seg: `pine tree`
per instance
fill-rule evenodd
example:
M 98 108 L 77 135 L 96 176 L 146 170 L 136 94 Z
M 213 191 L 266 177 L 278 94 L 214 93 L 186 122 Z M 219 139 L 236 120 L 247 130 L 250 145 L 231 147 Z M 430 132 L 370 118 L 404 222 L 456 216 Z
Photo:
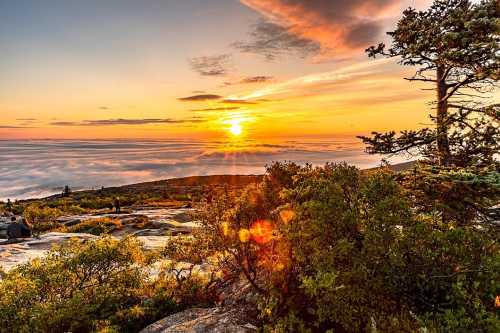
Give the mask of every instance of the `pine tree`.
M 366 49 L 370 57 L 382 56 L 398 58 L 401 65 L 416 67 L 415 75 L 406 79 L 412 82 L 418 81 L 429 85 L 436 92 L 431 119 L 434 124 L 432 128 L 402 131 L 397 135 L 395 131 L 384 133 L 373 132 L 371 137 L 360 137 L 367 146 L 366 151 L 373 154 L 416 154 L 424 158 L 424 164 L 420 164 L 413 170 L 397 176 L 413 200 L 416 210 L 428 215 L 440 214 L 443 222 L 464 225 L 481 221 L 486 222 L 495 220 L 492 208 L 496 206 L 500 197 L 500 178 L 498 156 L 500 149 L 500 131 L 499 127 L 500 105 L 491 100 L 497 90 L 500 73 L 500 7 L 497 0 L 486 0 L 476 3 L 466 0 L 435 0 L 428 10 L 420 11 L 410 8 L 405 10 L 394 31 L 387 34 L 393 39 L 389 49 L 383 43 Z
M 480 166 L 491 165 L 494 161 L 494 156 L 500 149 L 500 133 L 499 128 L 500 104 L 491 103 L 491 97 L 497 88 L 500 74 L 500 6 L 497 0 L 485 0 L 476 4 L 468 0 L 435 0 L 431 7 L 424 11 L 417 11 L 412 8 L 405 10 L 394 31 L 387 34 L 392 37 L 392 45 L 388 48 L 382 43 L 367 49 L 368 55 L 374 58 L 379 55 L 400 58 L 399 63 L 405 66 L 417 67 L 415 74 L 406 80 L 429 83 L 436 92 L 436 99 L 433 103 L 434 111 L 430 116 L 435 126 L 418 130 L 402 131 L 399 136 L 393 131 L 386 133 L 373 132 L 371 137 L 360 137 L 368 146 L 366 152 L 384 154 L 417 153 L 425 157 L 429 162 L 442 166 Z

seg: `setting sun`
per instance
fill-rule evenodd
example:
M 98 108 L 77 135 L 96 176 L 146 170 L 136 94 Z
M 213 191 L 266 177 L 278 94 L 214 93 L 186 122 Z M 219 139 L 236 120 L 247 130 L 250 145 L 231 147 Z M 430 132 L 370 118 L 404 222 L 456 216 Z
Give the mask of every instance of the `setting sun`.
M 241 136 L 243 132 L 243 129 L 241 123 L 245 120 L 239 116 L 232 116 L 236 118 L 223 121 L 223 123 L 227 125 L 226 130 L 233 136 Z
M 242 128 L 240 124 L 238 123 L 233 123 L 229 130 L 232 135 L 238 136 L 242 134 Z

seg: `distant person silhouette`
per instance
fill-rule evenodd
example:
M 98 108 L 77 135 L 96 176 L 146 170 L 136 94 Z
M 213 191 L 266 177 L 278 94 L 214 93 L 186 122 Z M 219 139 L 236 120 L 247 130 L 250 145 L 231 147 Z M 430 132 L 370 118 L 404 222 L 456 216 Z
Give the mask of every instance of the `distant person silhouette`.
M 12 212 L 12 203 L 10 199 L 7 199 L 6 208 L 7 212 Z
M 115 211 L 116 214 L 120 214 L 120 201 L 118 197 L 116 197 L 114 201 L 114 205 Z
M 7 230 L 7 234 L 9 241 L 10 239 L 27 238 L 31 238 L 32 236 L 32 226 L 25 220 L 21 218 L 20 222 L 16 221 L 16 217 L 14 215 L 11 219 L 11 223 L 8 225 Z

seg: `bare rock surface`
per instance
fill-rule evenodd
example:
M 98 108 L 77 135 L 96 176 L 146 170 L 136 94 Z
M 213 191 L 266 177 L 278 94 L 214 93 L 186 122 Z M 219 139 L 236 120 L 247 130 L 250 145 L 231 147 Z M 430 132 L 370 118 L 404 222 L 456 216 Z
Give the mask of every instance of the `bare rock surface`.
M 143 329 L 140 333 L 202 333 L 239 333 L 256 332 L 258 328 L 241 318 L 241 314 L 238 309 L 218 308 L 193 308 L 169 316 Z
M 143 248 L 149 250 L 158 250 L 164 248 L 171 237 L 169 236 L 136 236 L 137 239 L 143 243 Z
M 60 244 L 72 238 L 75 238 L 81 240 L 87 240 L 96 238 L 92 235 L 83 233 L 69 233 L 52 232 L 41 235 L 39 238 L 34 238 L 19 240 L 17 242 L 0 244 L 0 268 L 7 271 L 18 265 L 24 264 L 36 258 L 42 257 L 55 245 Z
M 58 222 L 66 226 L 74 226 L 84 221 L 106 217 L 113 219 L 120 219 L 125 227 L 112 233 L 113 237 L 119 238 L 128 235 L 132 235 L 142 242 L 145 249 L 154 250 L 163 248 L 169 239 L 174 236 L 181 234 L 189 234 L 194 227 L 198 224 L 191 220 L 192 209 L 186 208 L 175 209 L 169 208 L 152 209 L 144 208 L 145 209 L 133 210 L 128 213 L 116 214 L 105 213 L 64 216 L 59 218 Z M 21 239 L 13 241 L 0 241 L 0 268 L 7 271 L 18 265 L 26 263 L 35 258 L 44 256 L 53 245 L 60 244 L 72 238 L 76 238 L 82 240 L 93 239 L 97 237 L 86 233 L 71 233 L 52 232 L 43 234 L 38 238 Z M 128 226 L 128 221 L 134 220 L 140 216 L 145 217 L 148 222 L 148 227 L 144 229 L 140 230 Z M 6 218 L 0 220 L 0 234 L 4 233 L 10 221 Z
M 125 223 L 130 220 L 140 217 L 145 217 L 154 225 L 158 227 L 165 226 L 170 226 L 177 227 L 181 226 L 185 228 L 192 228 L 197 226 L 196 222 L 192 221 L 191 216 L 193 209 L 189 208 L 160 208 L 152 209 L 144 208 L 146 209 L 131 210 L 131 211 L 118 214 L 104 212 L 100 213 L 65 216 L 58 218 L 57 221 L 66 226 L 74 225 L 82 222 L 88 220 L 103 218 L 120 219 Z

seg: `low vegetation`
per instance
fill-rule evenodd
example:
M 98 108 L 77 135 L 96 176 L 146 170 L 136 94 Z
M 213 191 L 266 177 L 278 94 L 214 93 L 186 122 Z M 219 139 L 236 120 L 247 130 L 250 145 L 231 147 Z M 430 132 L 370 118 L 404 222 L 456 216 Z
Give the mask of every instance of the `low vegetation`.
M 291 163 L 274 163 L 268 167 L 262 183 L 249 185 L 243 192 L 223 191 L 214 194 L 212 200 L 201 202 L 200 212 L 201 228 L 195 229 L 193 235 L 174 237 L 161 254 L 145 252 L 134 238 L 114 239 L 107 236 L 82 243 L 75 240 L 55 248 L 45 257 L 3 274 L 0 286 L 0 332 L 78 332 L 101 331 L 134 332 L 167 315 L 192 306 L 210 306 L 223 302 L 228 290 L 237 290 L 252 317 L 268 332 L 371 332 L 413 332 L 424 328 L 429 332 L 498 332 L 500 328 L 500 250 L 498 226 L 469 212 L 467 206 L 454 206 L 455 214 L 443 214 L 442 197 L 429 195 L 411 180 L 415 173 L 431 172 L 426 168 L 396 174 L 384 169 L 364 172 L 345 164 L 328 164 L 323 167 L 301 166 Z M 103 234 L 122 225 L 118 220 L 94 219 L 80 224 L 70 231 Z M 499 173 L 492 172 L 477 180 L 493 188 Z M 463 184 L 453 177 L 453 186 L 475 186 L 468 175 L 460 174 Z M 157 274 L 151 275 L 154 262 L 167 257 Z M 48 208 L 43 215 L 35 209 L 37 218 L 58 214 Z M 200 264 L 210 264 L 211 272 L 199 271 Z M 446 186 L 441 173 L 436 173 L 441 185 Z M 243 282 L 251 288 L 239 288 Z
M 269 167 L 264 181 L 259 186 L 249 186 L 241 196 L 226 195 L 202 208 L 202 225 L 191 242 L 181 239 L 170 245 L 171 253 L 181 260 L 196 261 L 200 258 L 218 258 L 217 264 L 225 279 L 237 283 L 242 277 L 253 287 L 263 327 L 270 332 L 315 332 L 319 331 L 360 332 L 377 330 L 381 332 L 410 332 L 425 328 L 430 332 L 498 332 L 500 328 L 498 297 L 500 293 L 500 248 L 498 226 L 471 220 L 465 225 L 461 219 L 441 219 L 439 205 L 434 212 L 417 210 L 412 197 L 396 180 L 396 176 L 386 170 L 363 174 L 355 168 L 344 164 L 328 164 L 322 168 L 302 167 L 292 163 L 276 163 Z
M 31 204 L 24 209 L 23 214 L 25 219 L 33 226 L 34 234 L 51 230 L 60 227 L 56 220 L 59 216 L 63 215 L 63 211 L 58 208 L 53 208 L 46 206 L 42 206 L 35 204 Z
M 161 272 L 158 278 L 150 278 L 150 266 L 158 257 L 143 251 L 139 242 L 133 238 L 125 238 L 119 241 L 108 237 L 104 237 L 96 240 L 82 243 L 75 240 L 52 249 L 47 256 L 3 274 L 0 284 L 0 332 L 135 332 L 158 319 L 192 305 L 201 306 L 211 305 L 211 298 L 203 296 L 205 278 L 194 273 L 189 279 L 178 280 Z
M 201 176 L 181 178 L 115 187 L 84 191 L 73 191 L 45 198 L 14 201 L 8 206 L 7 202 L 0 202 L 0 213 L 10 212 L 20 215 L 30 206 L 41 208 L 56 208 L 66 215 L 73 214 L 92 213 L 98 211 L 112 211 L 114 200 L 119 197 L 121 207 L 134 206 L 138 207 L 142 206 L 164 208 L 178 208 L 191 206 L 192 202 L 198 202 L 204 197 L 211 196 L 215 191 L 225 188 L 234 190 L 243 188 L 249 184 L 261 181 L 261 176 L 231 175 L 219 175 L 217 176 Z
M 113 231 L 122 229 L 123 225 L 119 219 L 114 219 L 105 217 L 103 218 L 96 218 L 87 220 L 72 226 L 66 228 L 66 232 L 83 233 L 87 233 L 95 235 L 109 234 Z

